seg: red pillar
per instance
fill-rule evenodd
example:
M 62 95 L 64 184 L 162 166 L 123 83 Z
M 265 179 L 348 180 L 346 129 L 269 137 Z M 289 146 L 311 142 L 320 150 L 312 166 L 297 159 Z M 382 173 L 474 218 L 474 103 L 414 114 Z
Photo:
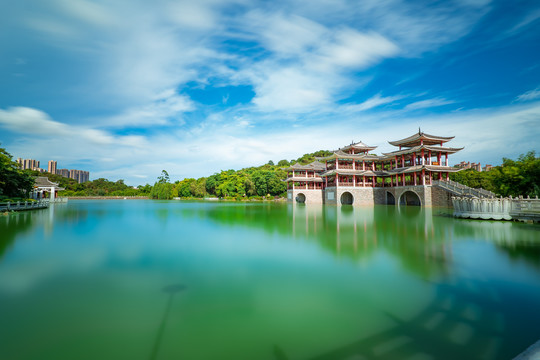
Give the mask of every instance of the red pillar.
M 417 174 L 415 171 L 413 174 L 414 182 L 415 187 L 417 184 Z
M 422 176 L 421 174 L 422 180 L 422 185 L 425 185 L 425 169 L 422 169 Z

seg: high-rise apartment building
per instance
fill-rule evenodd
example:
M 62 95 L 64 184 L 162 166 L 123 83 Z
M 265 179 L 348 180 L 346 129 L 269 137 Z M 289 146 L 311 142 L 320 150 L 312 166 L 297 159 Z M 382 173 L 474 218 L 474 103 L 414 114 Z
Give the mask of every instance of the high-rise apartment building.
M 57 174 L 67 178 L 69 178 L 70 172 L 68 169 L 58 169 L 57 172 Z
M 40 162 L 32 159 L 24 159 L 18 158 L 17 161 L 21 169 L 25 170 L 26 169 L 37 170 L 39 171 L 40 170 L 39 165 L 40 167 Z
M 48 172 L 52 174 L 57 174 L 57 162 L 52 160 L 51 159 L 48 163 Z
M 69 171 L 69 178 L 76 180 L 79 183 L 83 183 L 87 181 L 89 181 L 89 173 L 88 171 L 76 170 L 74 169 Z
M 89 172 L 87 171 L 79 170 L 57 169 L 57 161 L 51 160 L 48 163 L 48 167 L 47 171 L 52 174 L 62 175 L 63 177 L 75 179 L 79 183 L 83 183 L 89 181 Z M 45 170 L 40 168 L 40 162 L 36 160 L 31 159 L 27 159 L 17 158 L 17 164 L 19 164 L 20 168 L 24 170 L 27 169 L 35 170 L 41 172 L 45 172 Z

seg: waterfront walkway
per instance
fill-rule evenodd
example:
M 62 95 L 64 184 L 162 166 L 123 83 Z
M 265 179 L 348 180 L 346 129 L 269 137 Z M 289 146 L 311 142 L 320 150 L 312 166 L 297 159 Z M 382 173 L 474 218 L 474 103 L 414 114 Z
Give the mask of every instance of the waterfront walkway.
M 0 212 L 7 211 L 23 211 L 28 210 L 48 208 L 51 203 L 68 203 L 68 197 L 55 197 L 52 201 L 48 198 L 40 199 L 36 201 L 0 202 Z
M 47 200 L 34 201 L 16 202 L 0 202 L 0 212 L 9 211 L 23 211 L 28 210 L 48 208 L 51 202 L 47 199 Z
M 476 219 L 495 220 L 514 220 L 528 222 L 540 222 L 540 199 L 537 197 L 533 199 L 520 197 L 518 198 L 473 198 L 460 196 L 462 197 L 453 197 L 452 201 L 455 217 Z

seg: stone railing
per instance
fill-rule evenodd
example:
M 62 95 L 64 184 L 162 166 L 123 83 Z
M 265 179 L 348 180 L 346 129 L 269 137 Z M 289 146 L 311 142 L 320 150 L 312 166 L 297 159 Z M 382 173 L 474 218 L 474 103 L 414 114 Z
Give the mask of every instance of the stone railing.
M 35 209 L 39 209 L 48 207 L 50 203 L 48 199 L 45 199 L 37 201 L 13 202 L 4 202 L 0 203 L 0 211 L 18 211 Z
M 455 195 L 460 196 L 474 197 L 481 198 L 495 198 L 496 196 L 495 194 L 489 191 L 482 189 L 471 188 L 465 185 L 455 182 L 451 180 L 437 180 L 433 181 L 433 185 L 435 185 L 448 191 Z
M 477 219 L 508 220 L 531 220 L 536 221 L 540 220 L 540 199 L 522 198 L 482 198 L 460 197 L 453 197 L 452 201 L 455 217 Z

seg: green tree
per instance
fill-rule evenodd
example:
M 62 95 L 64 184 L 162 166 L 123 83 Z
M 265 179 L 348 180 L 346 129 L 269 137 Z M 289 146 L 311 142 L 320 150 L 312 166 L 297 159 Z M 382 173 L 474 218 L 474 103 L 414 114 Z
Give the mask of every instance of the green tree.
M 29 173 L 21 170 L 16 162 L 12 161 L 12 156 L 4 148 L 0 148 L 0 197 L 28 197 L 32 190 L 35 182 L 34 177 Z
M 161 176 L 158 177 L 158 182 L 161 183 L 169 183 L 169 175 L 167 171 L 166 170 L 162 170 Z
M 519 156 L 517 161 L 506 158 L 503 158 L 503 162 L 502 166 L 497 167 L 490 171 L 493 177 L 493 183 L 497 193 L 503 196 L 532 196 L 530 197 L 540 196 L 540 157 L 537 157 L 534 150 Z

